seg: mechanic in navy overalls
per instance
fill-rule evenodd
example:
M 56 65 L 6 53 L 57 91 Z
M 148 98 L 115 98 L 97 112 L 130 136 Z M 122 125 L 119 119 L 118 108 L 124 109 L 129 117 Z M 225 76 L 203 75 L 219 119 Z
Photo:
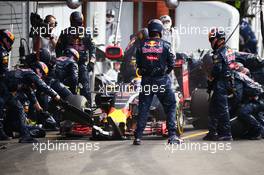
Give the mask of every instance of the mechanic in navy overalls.
M 11 51 L 15 38 L 14 34 L 9 31 L 5 29 L 1 29 L 0 32 L 0 140 L 7 140 L 10 138 L 5 134 L 4 129 L 4 127 L 2 123 L 5 114 L 4 109 L 5 101 L 7 97 L 5 93 L 6 89 L 5 83 L 4 82 L 4 78 L 7 71 L 8 73 L 9 54 L 10 50 Z
M 81 84 L 80 89 L 80 95 L 84 95 L 90 104 L 91 102 L 90 84 L 89 73 L 93 71 L 95 62 L 96 60 L 96 48 L 89 30 L 83 27 L 84 18 L 81 12 L 76 11 L 71 13 L 70 19 L 71 27 L 66 28 L 62 31 L 57 43 L 56 48 L 56 56 L 58 57 L 63 56 L 63 52 L 68 48 L 73 48 L 79 52 L 80 58 L 78 61 L 79 75 L 79 84 Z
M 213 67 L 211 73 L 208 78 L 209 80 L 209 92 L 211 95 L 211 89 L 213 92 L 212 98 L 210 100 L 209 113 L 209 122 L 208 126 L 209 128 L 209 132 L 204 138 L 204 140 L 214 140 L 227 141 L 232 140 L 231 130 L 229 109 L 228 102 L 228 95 L 235 93 L 233 71 L 234 71 L 232 67 L 235 67 L 236 62 L 235 61 L 235 55 L 233 50 L 226 46 L 225 41 L 225 32 L 215 28 L 210 31 L 209 36 L 209 40 L 211 44 L 213 51 Z
M 176 102 L 175 95 L 171 87 L 171 81 L 168 75 L 172 70 L 174 66 L 175 62 L 175 55 L 172 53 L 170 43 L 167 42 L 161 39 L 161 34 L 163 29 L 163 25 L 161 21 L 157 19 L 149 21 L 148 27 L 149 33 L 149 38 L 143 40 L 137 50 L 136 55 L 136 60 L 137 66 L 141 75 L 142 75 L 141 90 L 139 97 L 139 115 L 137 121 L 137 127 L 135 133 L 135 139 L 133 143 L 135 145 L 140 145 L 143 132 L 145 128 L 148 118 L 148 113 L 152 103 L 153 97 L 156 94 L 164 108 L 164 110 L 167 115 L 167 121 L 168 133 L 169 137 L 168 142 L 170 144 L 178 144 L 182 142 L 182 141 L 176 131 Z M 143 90 L 145 89 L 152 89 L 149 91 Z M 148 86 L 149 88 L 144 88 Z

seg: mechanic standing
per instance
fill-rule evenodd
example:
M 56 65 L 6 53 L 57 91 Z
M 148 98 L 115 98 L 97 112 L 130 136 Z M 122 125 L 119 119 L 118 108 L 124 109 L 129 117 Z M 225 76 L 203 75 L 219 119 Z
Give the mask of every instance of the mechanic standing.
M 163 24 L 162 39 L 163 39 L 171 44 L 171 47 L 174 54 L 176 54 L 176 51 L 179 49 L 180 41 L 178 30 L 176 28 L 172 27 L 172 22 L 171 17 L 167 15 L 164 15 L 160 17 L 160 21 L 161 20 Z M 175 75 L 175 73 L 173 69 L 170 75 L 172 82 L 172 86 L 175 90 L 178 86 L 179 88 L 179 84 Z
M 93 71 L 94 66 L 96 59 L 96 48 L 94 43 L 92 39 L 90 31 L 83 27 L 83 22 L 84 18 L 82 14 L 80 12 L 76 11 L 71 14 L 70 19 L 71 27 L 67 28 L 63 31 L 62 32 L 58 40 L 56 47 L 56 56 L 58 57 L 63 56 L 63 52 L 68 48 L 73 48 L 79 52 L 80 58 L 78 62 L 79 72 L 79 84 L 81 84 L 80 88 L 81 86 L 80 94 L 86 97 L 89 102 L 91 102 L 91 97 L 89 83 L 89 72 Z
M 234 80 L 232 66 L 235 62 L 235 56 L 233 51 L 226 46 L 225 41 L 225 32 L 216 28 L 210 31 L 209 36 L 209 41 L 213 50 L 213 67 L 211 73 L 208 78 L 208 92 L 210 95 L 213 90 L 213 94 L 210 100 L 209 113 L 209 123 L 208 125 L 209 129 L 209 133 L 202 139 L 207 140 L 211 140 L 228 141 L 232 140 L 231 130 L 229 109 L 228 102 L 228 95 L 234 94 Z
M 172 49 L 174 54 L 175 54 L 178 49 L 180 44 L 180 40 L 178 31 L 174 28 L 172 26 L 172 22 L 171 17 L 167 15 L 164 15 L 160 17 L 161 22 L 162 21 L 164 28 L 162 32 L 162 39 L 163 39 L 171 44 Z
M 147 28 L 144 28 L 139 31 L 139 32 L 129 37 L 131 37 L 131 39 L 124 53 L 124 60 L 121 65 L 120 72 L 120 81 L 125 83 L 129 83 L 137 76 L 136 73 L 136 60 L 134 59 L 136 56 L 136 51 L 140 44 L 142 40 L 143 40 L 149 36 Z
M 117 22 L 115 22 L 115 11 L 112 9 L 108 9 L 106 13 L 106 42 L 107 46 L 109 44 L 113 44 L 117 29 Z M 120 37 L 120 33 L 118 30 L 118 38 L 120 42 L 121 35 Z
M 39 49 L 48 49 L 53 57 L 54 55 L 55 57 L 55 49 L 57 41 L 57 37 L 54 33 L 55 29 L 57 26 L 57 22 L 55 16 L 51 15 L 47 15 L 44 20 L 44 23 L 48 26 L 46 29 L 46 33 L 41 36 L 39 36 L 33 37 L 33 50 L 36 51 Z
M 3 81 L 6 73 L 8 70 L 9 56 L 9 52 L 11 51 L 15 38 L 13 34 L 9 31 L 4 29 L 1 29 L 0 32 L 0 140 L 8 140 L 9 138 L 5 133 L 3 129 L 3 126 L 2 121 L 4 117 L 4 104 L 6 99 L 5 96 L 6 87 Z
M 249 23 L 249 22 L 246 21 L 246 19 L 242 19 L 240 25 L 240 49 L 245 52 L 256 54 L 258 54 L 258 46 L 257 48 L 258 42 L 256 36 Z
M 182 142 L 179 136 L 176 132 L 176 102 L 175 95 L 171 88 L 171 81 L 168 75 L 172 70 L 174 66 L 175 62 L 175 55 L 171 52 L 171 44 L 161 39 L 162 35 L 163 25 L 161 21 L 157 19 L 154 19 L 149 22 L 148 26 L 149 34 L 149 38 L 143 40 L 137 50 L 136 57 L 137 66 L 142 77 L 141 85 L 142 89 L 139 96 L 139 115 L 137 121 L 137 127 L 135 133 L 135 139 L 133 143 L 135 145 L 140 145 L 143 132 L 145 128 L 148 118 L 148 114 L 153 98 L 154 94 L 156 94 L 164 108 L 164 110 L 167 115 L 167 122 L 169 138 L 168 141 L 169 144 L 178 144 Z M 145 87 L 151 88 L 150 92 L 144 91 Z

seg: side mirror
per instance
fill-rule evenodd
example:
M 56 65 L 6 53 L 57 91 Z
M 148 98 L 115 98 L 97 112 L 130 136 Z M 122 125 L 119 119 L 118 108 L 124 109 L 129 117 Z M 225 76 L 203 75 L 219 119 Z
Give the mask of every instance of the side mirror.
M 106 49 L 105 54 L 108 59 L 115 61 L 122 61 L 123 57 L 123 51 L 121 47 L 119 46 L 108 46 Z

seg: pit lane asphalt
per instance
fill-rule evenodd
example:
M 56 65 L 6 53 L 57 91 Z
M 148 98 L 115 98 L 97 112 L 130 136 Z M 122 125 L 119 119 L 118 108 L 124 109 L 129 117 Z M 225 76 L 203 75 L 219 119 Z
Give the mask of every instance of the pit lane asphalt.
M 183 135 L 186 137 L 185 144 L 190 146 L 180 147 L 166 145 L 166 140 L 159 137 L 146 137 L 141 146 L 136 146 L 132 145 L 132 140 L 118 141 L 92 141 L 85 138 L 80 140 L 55 140 L 60 138 L 54 133 L 48 135 L 48 139 L 41 139 L 40 142 L 62 143 L 83 145 L 88 143 L 89 147 L 84 153 L 80 153 L 82 149 L 74 151 L 69 150 L 45 151 L 41 153 L 31 144 L 18 144 L 16 139 L 8 142 L 0 142 L 0 147 L 4 145 L 7 148 L 0 149 L 0 175 L 11 174 L 29 174 L 40 175 L 44 174 L 65 175 L 79 174 L 96 175 L 177 175 L 197 175 L 206 175 L 210 174 L 219 175 L 225 174 L 230 175 L 263 175 L 264 169 L 264 140 L 254 141 L 250 141 L 242 140 L 230 142 L 205 142 L 201 139 L 205 131 L 199 131 L 188 131 Z M 200 145 L 200 151 L 198 146 L 195 150 L 190 144 Z M 223 148 L 217 150 L 214 147 Z M 91 144 L 94 147 L 91 149 Z

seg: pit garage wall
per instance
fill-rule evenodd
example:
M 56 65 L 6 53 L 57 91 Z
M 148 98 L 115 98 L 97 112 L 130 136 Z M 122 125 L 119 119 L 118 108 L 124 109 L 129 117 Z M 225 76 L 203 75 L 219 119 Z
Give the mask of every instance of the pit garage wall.
M 87 12 L 86 21 L 87 26 L 91 28 L 91 29 L 94 33 L 93 37 L 94 41 L 97 45 L 104 45 L 105 43 L 105 39 L 106 15 L 105 16 L 106 10 L 106 2 L 88 2 L 85 10 Z
M 208 34 L 211 28 L 220 27 L 225 30 L 228 37 L 229 37 L 239 22 L 240 16 L 238 11 L 233 7 L 225 3 L 213 1 L 213 2 L 209 1 L 205 1 L 201 2 L 197 1 L 198 2 L 181 2 L 175 13 L 176 17 L 175 21 L 178 31 L 180 35 L 180 44 L 179 51 L 182 52 L 188 52 L 186 53 L 196 52 L 198 48 L 207 50 L 211 48 L 211 47 L 208 41 Z M 233 49 L 238 50 L 239 46 L 239 31 L 238 28 L 230 39 L 227 44 Z
M 29 18 L 28 13 L 29 6 L 27 2 L 21 2 L 15 1 L 17 2 L 4 1 L 0 1 L 0 29 L 7 29 L 9 30 L 15 34 L 15 41 L 13 47 L 13 49 L 10 55 L 9 67 L 12 68 L 18 62 L 19 58 L 19 51 L 20 39 L 23 38 L 28 39 L 29 28 L 28 27 Z

